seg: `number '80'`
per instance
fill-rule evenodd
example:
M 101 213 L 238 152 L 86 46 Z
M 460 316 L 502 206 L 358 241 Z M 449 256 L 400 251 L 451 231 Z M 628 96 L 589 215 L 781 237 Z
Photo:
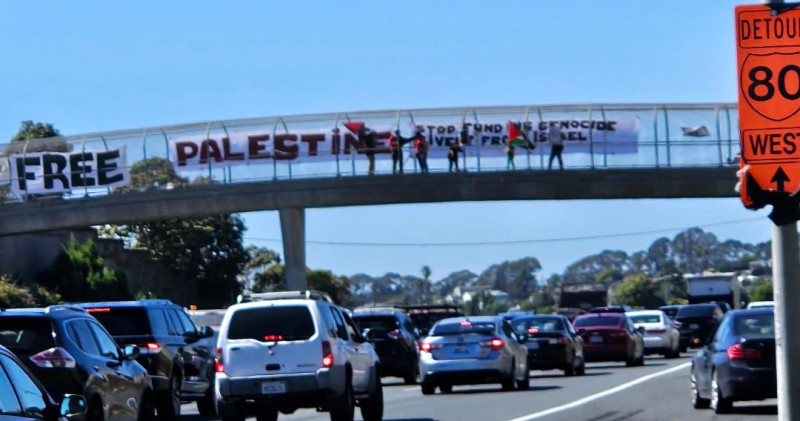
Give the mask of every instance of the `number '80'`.
M 751 69 L 749 73 L 751 84 L 748 89 L 748 93 L 751 99 L 758 101 L 768 101 L 774 96 L 776 89 L 772 82 L 773 72 L 769 67 L 763 66 L 756 66 Z M 777 81 L 777 89 L 782 96 L 789 100 L 795 100 L 800 98 L 800 66 L 789 64 L 781 69 L 778 74 Z M 789 73 L 794 73 L 795 77 L 797 78 L 798 82 L 793 92 L 789 92 L 786 81 Z M 760 94 L 757 91 L 758 87 L 763 87 Z

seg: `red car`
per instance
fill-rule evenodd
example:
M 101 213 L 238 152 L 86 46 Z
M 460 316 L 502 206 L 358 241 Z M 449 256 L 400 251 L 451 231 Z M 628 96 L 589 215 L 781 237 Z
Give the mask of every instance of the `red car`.
M 628 366 L 644 365 L 644 350 L 642 332 L 636 329 L 625 313 L 589 313 L 575 318 L 573 324 L 577 332 L 584 339 L 584 355 L 586 361 L 625 361 Z

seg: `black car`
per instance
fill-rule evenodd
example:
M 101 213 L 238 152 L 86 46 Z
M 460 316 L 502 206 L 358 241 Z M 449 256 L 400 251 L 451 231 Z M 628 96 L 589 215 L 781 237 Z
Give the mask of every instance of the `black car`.
M 418 344 L 419 332 L 411 319 L 402 311 L 395 309 L 356 309 L 353 313 L 352 318 L 366 338 L 373 346 L 380 360 L 378 370 L 380 376 L 401 376 L 406 384 L 415 384 L 419 369 L 418 358 Z
M 515 318 L 510 323 L 518 335 L 528 339 L 524 344 L 528 351 L 528 358 L 529 368 L 535 370 L 550 370 L 554 369 L 563 370 L 566 376 L 581 375 L 585 374 L 584 344 L 583 339 L 577 333 L 567 318 L 559 315 L 542 315 Z
M 213 415 L 215 411 L 214 378 L 215 372 L 214 354 L 215 346 L 210 339 L 215 333 L 208 326 L 198 330 L 183 308 L 167 300 L 142 300 L 140 301 L 84 303 L 80 304 L 90 314 L 97 318 L 120 345 L 137 345 L 141 351 L 137 361 L 146 368 L 152 378 L 159 418 L 173 419 L 180 415 L 181 401 L 196 401 L 199 413 L 203 415 Z
M 630 307 L 624 306 L 606 306 L 602 307 L 593 307 L 588 313 L 625 313 L 631 311 Z
M 659 307 L 659 310 L 663 311 L 670 319 L 675 320 L 675 318 L 678 312 L 685 305 L 667 305 Z
M 130 346 L 121 351 L 107 331 L 92 317 L 81 308 L 73 306 L 51 306 L 44 309 L 9 309 L 0 311 L 0 344 L 15 354 L 39 380 L 52 397 L 73 394 L 85 396 L 87 405 L 86 421 L 92 421 L 112 418 L 134 420 L 153 419 L 155 415 L 153 390 L 150 377 L 142 366 L 134 360 L 138 355 L 138 347 Z
M 427 336 L 429 331 L 435 323 L 446 318 L 457 317 L 463 316 L 458 307 L 451 305 L 444 304 L 442 305 L 423 305 L 401 306 L 397 306 L 397 308 L 404 310 L 414 323 L 419 330 L 421 336 Z
M 66 394 L 61 399 L 61 405 L 57 404 L 36 378 L 13 353 L 4 347 L 0 346 L 0 418 L 16 420 L 66 420 L 83 415 L 86 411 L 86 401 L 83 396 Z
M 709 336 L 723 316 L 723 311 L 718 305 L 711 303 L 699 304 L 688 305 L 681 308 L 676 315 L 675 320 L 679 324 L 680 342 L 680 348 L 681 352 L 685 352 L 688 347 L 698 348 L 703 346 L 707 343 Z
M 729 311 L 720 323 L 711 341 L 693 357 L 690 376 L 692 403 L 695 408 L 705 408 L 710 405 L 717 413 L 725 413 L 731 409 L 734 401 L 757 400 L 775 398 L 777 394 L 774 317 L 773 308 L 738 310 Z

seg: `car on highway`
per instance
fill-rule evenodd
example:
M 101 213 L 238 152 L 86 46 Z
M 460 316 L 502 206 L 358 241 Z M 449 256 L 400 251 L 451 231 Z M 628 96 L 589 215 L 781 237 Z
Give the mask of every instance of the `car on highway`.
M 679 323 L 680 343 L 681 352 L 685 352 L 688 347 L 697 348 L 704 346 L 707 342 L 711 333 L 715 328 L 724 315 L 723 311 L 716 303 L 706 303 L 702 304 L 693 304 L 682 307 L 675 318 L 675 321 Z
M 278 412 L 289 414 L 300 408 L 315 408 L 319 411 L 328 411 L 332 420 L 353 420 L 354 408 L 357 404 L 365 421 L 380 421 L 383 415 L 383 390 L 377 368 L 379 359 L 373 348 L 364 338 L 345 310 L 335 304 L 327 294 L 313 291 L 291 291 L 287 292 L 254 294 L 249 301 L 231 306 L 226 313 L 219 332 L 216 367 L 217 372 L 215 390 L 218 412 L 223 421 L 241 421 L 250 411 L 255 410 L 258 421 L 277 420 Z
M 740 310 L 729 311 L 721 321 L 710 342 L 692 358 L 690 380 L 692 403 L 695 408 L 706 408 L 710 406 L 717 413 L 730 412 L 735 401 L 760 400 L 777 397 L 774 312 L 771 308 Z
M 463 316 L 458 307 L 453 305 L 442 304 L 440 305 L 418 305 L 398 306 L 396 307 L 406 312 L 419 330 L 421 336 L 426 336 L 433 325 L 440 320 L 447 318 Z
M 527 338 L 524 344 L 528 353 L 528 365 L 531 370 L 563 370 L 566 376 L 585 375 L 584 345 L 583 340 L 566 317 L 558 315 L 539 315 L 516 318 L 510 322 L 518 336 Z
M 419 332 L 411 319 L 401 310 L 394 308 L 366 308 L 353 310 L 352 318 L 366 339 L 374 348 L 380 360 L 378 367 L 378 372 L 381 377 L 388 376 L 397 376 L 403 378 L 405 383 L 409 385 L 416 384 L 419 367 L 419 349 L 418 344 Z
M 775 304 L 774 305 L 774 301 L 756 301 L 748 303 L 747 308 L 747 309 L 762 308 L 774 308 Z
M 498 316 L 474 316 L 443 319 L 436 323 L 420 345 L 420 378 L 421 390 L 424 395 L 434 394 L 437 387 L 444 393 L 450 393 L 454 385 L 496 383 L 501 383 L 503 390 L 528 389 L 530 382 L 530 372 L 528 364 L 528 352 L 524 346 L 525 338 L 518 336 L 508 322 Z
M 499 316 L 501 317 L 505 320 L 510 322 L 516 318 L 521 317 L 531 316 L 534 315 L 534 311 L 508 311 L 510 312 L 500 313 Z
M 60 404 L 53 399 L 43 386 L 22 362 L 21 360 L 5 347 L 0 346 L 0 418 L 11 420 L 26 420 L 63 421 L 85 416 L 86 410 L 86 400 L 82 395 L 66 394 L 60 397 Z
M 615 305 L 611 305 L 613 306 L 609 306 L 595 307 L 591 308 L 588 313 L 625 313 L 632 310 L 626 306 Z
M 667 305 L 659 307 L 659 310 L 663 311 L 666 315 L 670 317 L 670 319 L 674 321 L 677 314 L 680 309 L 681 308 L 685 306 L 683 305 Z
M 211 415 L 215 413 L 213 386 L 215 360 L 214 355 L 213 330 L 207 327 L 198 330 L 183 308 L 167 300 L 142 300 L 136 301 L 102 302 L 84 303 L 78 304 L 98 320 L 121 346 L 136 345 L 140 350 L 137 360 L 148 372 L 152 378 L 159 419 L 174 419 L 180 416 L 181 401 L 195 401 L 199 412 L 203 415 Z
M 211 339 L 211 344 L 216 344 L 217 340 L 217 336 L 222 320 L 227 309 L 205 309 L 201 310 L 194 308 L 190 308 L 188 314 L 191 319 L 198 328 L 206 326 L 210 327 L 214 333 Z
M 673 322 L 662 310 L 642 310 L 629 312 L 627 314 L 637 329 L 643 329 L 643 337 L 645 352 L 647 354 L 661 354 L 668 358 L 676 358 L 680 356 L 680 334 Z
M 71 305 L 56 305 L 38 309 L 3 309 L 0 313 L 0 345 L 14 353 L 37 378 L 51 396 L 80 395 L 85 397 L 86 408 L 85 421 L 100 421 L 105 419 L 136 420 L 154 419 L 155 413 L 153 389 L 151 379 L 146 370 L 135 360 L 138 353 L 137 346 L 127 346 L 121 350 L 106 329 L 82 308 Z
M 637 366 L 644 365 L 644 347 L 641 329 L 637 330 L 630 319 L 625 313 L 610 312 L 612 313 L 589 313 L 575 318 L 573 326 L 584 341 L 584 354 L 586 362 L 597 361 L 624 361 L 627 366 Z

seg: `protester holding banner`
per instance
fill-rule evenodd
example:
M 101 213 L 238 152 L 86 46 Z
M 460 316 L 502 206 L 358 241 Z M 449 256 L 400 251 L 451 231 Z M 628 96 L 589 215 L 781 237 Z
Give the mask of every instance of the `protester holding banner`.
M 359 139 L 365 146 L 365 153 L 367 157 L 369 163 L 368 168 L 368 175 L 374 175 L 375 167 L 375 163 L 376 135 L 374 131 L 365 126 L 364 125 L 358 133 Z
M 557 157 L 559 164 L 560 170 L 564 169 L 563 165 L 562 154 L 564 147 L 564 143 L 561 132 L 561 128 L 558 121 L 550 123 L 548 135 L 548 140 L 551 144 L 551 153 L 549 159 L 548 169 L 552 169 L 553 160 Z
M 419 163 L 422 173 L 428 173 L 427 156 L 429 147 L 429 143 L 422 132 L 423 131 L 416 131 L 415 136 L 414 145 L 415 155 Z

